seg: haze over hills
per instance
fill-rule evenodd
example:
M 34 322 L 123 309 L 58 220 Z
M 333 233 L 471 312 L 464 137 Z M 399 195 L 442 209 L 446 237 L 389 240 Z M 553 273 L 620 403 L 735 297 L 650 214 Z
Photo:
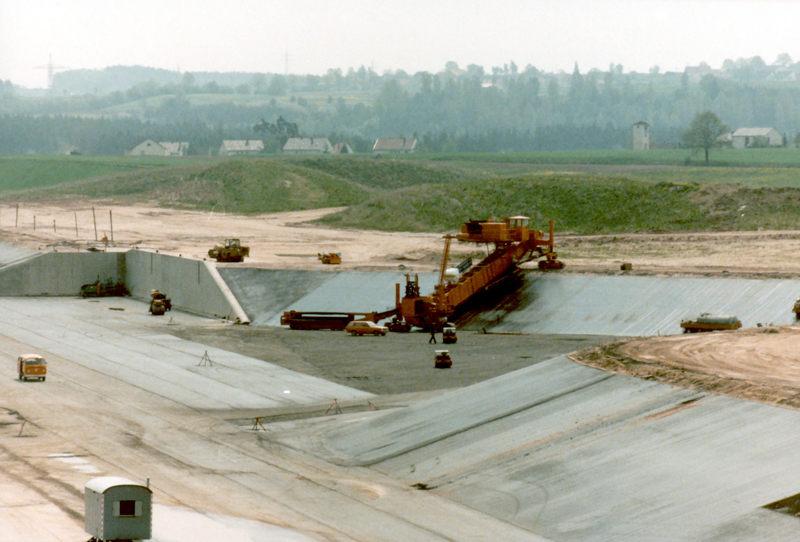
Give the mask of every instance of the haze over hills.
M 264 139 L 265 152 L 280 152 L 286 137 L 268 138 L 253 129 L 263 119 L 273 124 L 280 117 L 299 127 L 299 135 L 347 143 L 357 152 L 369 152 L 378 137 L 418 138 L 420 150 L 435 152 L 511 152 L 553 150 L 631 149 L 631 125 L 643 121 L 651 127 L 650 148 L 675 148 L 695 115 L 710 109 L 732 130 L 744 127 L 769 127 L 782 134 L 786 145 L 797 140 L 800 133 L 800 64 L 782 55 L 771 65 L 758 57 L 726 61 L 720 69 L 704 65 L 688 67 L 682 72 L 661 73 L 656 66 L 647 73 L 625 72 L 621 64 L 583 73 L 576 63 L 571 72 L 545 73 L 530 65 L 520 68 L 512 62 L 488 71 L 474 64 L 463 67 L 451 61 L 439 73 L 391 71 L 380 75 L 365 67 L 345 73 L 331 69 L 323 76 L 231 73 L 188 73 L 135 66 L 58 72 L 54 77 L 54 93 L 31 99 L 7 84 L 0 91 L 0 154 L 80 152 L 95 155 L 121 155 L 146 139 L 189 142 L 189 154 L 205 156 L 216 154 L 223 140 Z

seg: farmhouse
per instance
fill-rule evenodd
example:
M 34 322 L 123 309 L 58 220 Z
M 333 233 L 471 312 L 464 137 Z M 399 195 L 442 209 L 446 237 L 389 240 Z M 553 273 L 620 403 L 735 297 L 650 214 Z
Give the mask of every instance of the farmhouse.
M 417 138 L 378 138 L 373 147 L 373 153 L 410 153 L 415 152 L 417 145 Z
M 264 150 L 264 145 L 262 140 L 223 140 L 219 152 L 219 156 L 226 156 L 245 155 L 258 154 Z
M 135 156 L 183 156 L 188 153 L 189 142 L 161 142 L 157 143 L 149 138 L 132 149 L 128 154 Z
M 282 150 L 285 153 L 295 154 L 306 153 L 334 153 L 334 148 L 327 138 L 289 138 L 284 146 Z
M 742 149 L 756 147 L 778 147 L 783 146 L 783 138 L 782 134 L 773 128 L 739 128 L 731 134 L 731 143 L 733 148 Z

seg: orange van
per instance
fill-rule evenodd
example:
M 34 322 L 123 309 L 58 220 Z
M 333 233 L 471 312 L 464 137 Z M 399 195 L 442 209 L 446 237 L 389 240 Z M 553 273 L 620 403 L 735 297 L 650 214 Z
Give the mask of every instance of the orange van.
M 46 379 L 47 365 L 46 361 L 43 357 L 36 354 L 24 354 L 18 358 L 17 368 L 20 380 L 27 380 L 33 378 L 43 381 Z

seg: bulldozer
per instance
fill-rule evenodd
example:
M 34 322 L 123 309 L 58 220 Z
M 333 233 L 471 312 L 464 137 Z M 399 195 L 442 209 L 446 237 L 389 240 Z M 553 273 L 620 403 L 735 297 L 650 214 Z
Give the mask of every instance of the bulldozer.
M 324 264 L 338 265 L 342 262 L 340 253 L 318 253 L 318 259 Z
M 242 246 L 239 239 L 231 238 L 225 241 L 224 245 L 217 245 L 208 251 L 208 256 L 215 259 L 219 262 L 242 262 L 245 257 L 249 257 L 249 247 L 245 246 Z

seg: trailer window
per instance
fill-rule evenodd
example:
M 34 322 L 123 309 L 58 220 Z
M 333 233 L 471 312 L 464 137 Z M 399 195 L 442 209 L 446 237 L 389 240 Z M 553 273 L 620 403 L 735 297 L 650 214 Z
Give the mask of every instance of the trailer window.
M 129 500 L 114 501 L 114 515 L 120 517 L 138 517 L 142 515 L 142 505 L 141 501 Z

